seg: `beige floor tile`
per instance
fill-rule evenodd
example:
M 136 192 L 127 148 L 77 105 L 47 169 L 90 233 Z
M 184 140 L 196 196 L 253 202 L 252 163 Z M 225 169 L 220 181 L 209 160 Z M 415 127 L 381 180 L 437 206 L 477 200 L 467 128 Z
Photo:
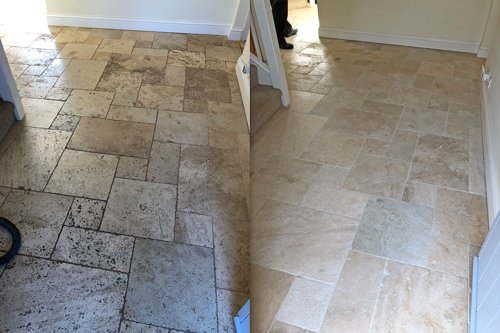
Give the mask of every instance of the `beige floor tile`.
M 292 112 L 306 113 L 310 113 L 318 103 L 325 95 L 320 94 L 316 94 L 307 92 L 290 90 L 290 94 L 291 102 L 289 106 L 289 111 Z
M 50 129 L 59 131 L 74 132 L 77 126 L 80 119 L 80 117 L 64 115 L 58 115 L 51 124 Z
M 264 206 L 255 217 L 252 222 L 252 236 L 251 240 L 252 256 L 252 261 L 257 264 L 274 269 L 328 283 L 335 284 L 340 274 L 346 256 L 351 246 L 359 221 L 306 208 L 282 203 L 270 200 L 266 202 Z M 312 244 L 320 244 L 323 246 L 312 246 Z
M 459 104 L 451 103 L 449 109 L 448 123 L 450 124 L 469 127 L 480 128 L 482 120 L 480 107 L 471 105 L 463 105 Z
M 152 42 L 154 38 L 154 32 L 136 31 L 124 31 L 121 37 L 121 39 L 131 40 L 138 41 L 148 41 Z
M 147 48 L 142 48 L 134 47 L 133 52 L 132 50 L 132 55 L 142 55 L 158 57 L 165 57 L 165 59 L 168 55 L 168 50 L 155 49 Z
M 49 128 L 56 117 L 64 102 L 41 99 L 24 98 L 22 101 L 26 114 L 25 121 L 25 125 L 32 127 Z
M 239 57 L 243 54 L 240 48 L 231 47 L 223 46 L 210 46 L 209 44 L 206 48 L 206 56 L 207 60 L 217 60 L 226 61 L 237 62 Z
M 167 65 L 165 75 L 165 84 L 167 85 L 183 87 L 185 86 L 186 76 L 186 71 L 184 67 L 179 67 L 175 66 Z
M 16 81 L 16 83 L 20 96 L 22 97 L 41 98 L 45 98 L 49 92 L 56 82 L 58 78 L 52 77 L 42 77 L 22 74 Z
M 174 239 L 175 212 L 176 198 L 176 186 L 170 185 L 116 178 L 112 187 L 100 230 L 129 235 L 154 239 L 170 241 Z
M 222 71 L 205 69 L 186 68 L 186 79 L 185 98 L 208 100 L 226 103 L 231 103 L 232 101 L 228 77 L 226 73 Z
M 437 187 L 433 185 L 429 184 L 411 181 L 408 181 L 405 188 L 403 196 L 403 201 L 404 201 L 418 205 L 434 208 L 436 203 Z
M 49 130 L 32 128 L 25 128 L 16 138 L 11 145 L 5 152 L 0 160 L 0 167 L 3 171 L 0 175 L 0 185 L 8 187 L 29 189 L 37 191 L 42 191 L 46 185 L 63 152 L 66 145 L 72 133 Z
M 27 47 L 36 40 L 39 36 L 40 35 L 35 33 L 19 32 L 14 32 L 2 37 L 2 41 L 3 45 L 10 46 Z
M 107 119 L 120 120 L 125 121 L 145 123 L 152 124 L 156 123 L 157 114 L 157 110 L 124 106 L 115 105 L 111 105 L 107 114 Z
M 428 109 L 423 109 L 408 107 L 406 107 L 403 112 L 398 128 L 406 130 L 443 135 L 445 130 L 446 122 L 448 116 L 446 112 L 442 112 Z
M 467 127 L 448 124 L 446 125 L 445 136 L 446 136 L 459 139 L 468 140 L 470 139 L 470 134 L 471 128 Z
M 360 154 L 343 185 L 343 187 L 349 190 L 371 194 L 384 197 L 396 199 L 400 200 L 402 196 L 410 167 L 410 163 L 400 160 L 363 154 Z
M 24 71 L 24 74 L 29 75 L 34 75 L 39 76 L 46 70 L 47 66 L 31 65 Z
M 167 61 L 166 57 L 161 57 L 145 55 L 111 54 L 107 68 L 108 71 L 117 72 L 133 72 L 144 73 L 149 75 L 156 74 L 156 72 L 161 72 L 162 75 L 164 75 L 164 71 Z
M 62 43 L 79 43 L 83 42 L 90 36 L 90 32 L 88 31 L 79 31 L 75 30 L 63 29 L 62 31 L 58 33 L 54 39 L 55 42 Z
M 370 112 L 371 112 L 394 115 L 400 115 L 403 111 L 403 106 L 399 105 L 369 101 L 367 100 L 361 105 L 360 110 Z
M 70 63 L 72 59 L 54 59 L 43 73 L 43 76 L 52 76 L 57 77 L 61 76 L 64 71 L 66 68 Z
M 73 90 L 63 107 L 60 114 L 64 114 L 76 116 L 94 117 L 105 118 L 108 113 L 108 111 L 114 97 L 114 94 L 109 92 L 103 92 L 80 90 Z
M 209 113 L 208 117 L 209 123 L 209 127 L 211 130 L 215 130 L 232 131 L 238 133 L 248 133 L 248 127 L 245 116 L 244 110 L 240 106 L 236 106 L 233 104 L 219 102 L 209 101 L 208 104 L 208 109 Z
M 121 38 L 123 34 L 123 30 L 113 29 L 93 28 L 79 28 L 79 30 L 88 31 L 90 32 L 89 38 L 98 38 L 102 39 L 106 38 L 113 39 L 117 39 Z
M 179 164 L 180 152 L 180 145 L 168 142 L 164 142 L 154 141 L 152 145 L 147 172 L 147 180 L 149 181 L 163 183 L 174 184 L 174 185 L 178 183 Z
M 331 89 L 323 89 L 319 91 L 312 91 L 312 88 L 321 80 L 322 76 L 314 76 L 305 74 L 295 73 L 287 73 L 287 77 L 289 88 L 291 90 L 308 92 L 310 91 L 314 93 L 324 94 L 328 93 Z
M 430 134 L 420 136 L 417 146 L 409 178 L 411 180 L 462 190 L 468 190 L 469 178 L 469 151 L 468 142 L 463 140 L 443 137 Z
M 172 142 L 188 144 L 208 145 L 208 119 L 207 115 L 181 112 L 177 112 L 159 111 L 155 135 L 155 140 L 167 142 Z
M 170 33 L 155 33 L 154 39 L 153 41 L 152 48 L 157 49 L 180 50 L 186 50 L 187 48 L 188 35 L 184 34 Z
M 453 64 L 449 64 L 441 62 L 437 62 L 423 61 L 420 66 L 418 73 L 427 75 L 436 76 L 442 76 L 449 77 L 453 76 L 454 71 L 454 67 Z
M 16 64 L 9 64 L 9 66 L 10 68 L 14 79 L 17 80 L 17 79 L 28 67 L 28 65 Z
M 36 49 L 16 47 L 11 47 L 6 51 L 7 59 L 10 64 L 21 64 L 33 66 L 47 66 L 55 59 L 59 51 L 55 50 Z
M 83 198 L 74 198 L 71 208 L 66 218 L 65 225 L 68 226 L 89 229 L 97 230 L 99 227 L 105 210 L 106 202 L 104 201 L 87 199 Z
M 142 80 L 143 74 L 138 72 L 130 72 L 124 71 L 122 72 L 106 70 L 101 77 L 97 86 L 96 90 L 114 92 L 124 94 L 128 96 L 134 96 L 134 102 L 137 97 L 137 95 L 141 87 Z
M 375 140 L 377 139 L 366 138 L 361 148 L 361 152 L 367 154 L 377 155 L 382 156 L 386 156 L 390 143 L 385 141 Z
M 175 225 L 175 232 L 174 241 L 181 243 L 193 245 L 213 248 L 214 244 L 212 218 L 208 216 L 187 213 L 177 212 L 177 215 Z
M 485 164 L 483 155 L 484 149 L 483 151 L 482 133 L 481 129 L 475 128 L 470 130 L 470 148 L 469 167 L 470 171 L 469 176 L 469 192 L 470 192 L 482 195 L 486 195 L 485 174 Z
M 106 65 L 106 61 L 91 60 L 77 59 L 73 59 L 54 86 L 77 89 L 94 90 L 97 85 Z
M 91 59 L 94 53 L 97 49 L 98 45 L 86 44 L 66 44 L 59 54 L 58 53 L 57 58 L 66 58 L 87 59 Z
M 158 85 L 143 84 L 140 89 L 137 101 L 137 106 L 142 107 L 148 108 L 152 108 L 175 111 L 182 111 L 183 107 L 184 90 L 182 87 L 178 87 Z
M 116 177 L 128 179 L 142 180 L 146 180 L 146 176 L 148 165 L 148 159 L 121 156 L 118 165 L 116 172 Z
M 403 330 L 408 333 L 440 331 L 463 333 L 467 332 L 468 327 L 467 318 L 467 280 L 453 276 L 413 266 L 406 265 L 393 262 L 388 262 L 387 271 L 380 294 L 376 312 L 371 329 L 375 333 L 398 332 Z M 406 309 L 398 312 L 394 309 Z
M 88 118 L 84 117 L 80 121 L 68 145 L 68 148 L 108 154 L 119 155 L 142 158 L 148 158 L 153 138 L 154 125 L 141 123 L 117 121 L 95 118 Z
M 334 294 L 328 307 L 320 332 L 325 333 L 333 332 L 344 333 L 365 333 L 370 331 L 370 326 L 384 275 L 385 260 L 377 257 L 357 252 L 351 251 L 347 258 L 340 277 L 336 285 Z
M 65 150 L 45 190 L 46 192 L 58 193 L 67 195 L 85 197 L 95 199 L 106 200 L 108 196 L 118 162 L 118 157 L 109 155 L 98 154 L 71 150 Z
M 334 288 L 332 285 L 322 283 L 306 279 L 296 276 L 276 316 L 276 319 L 286 323 L 313 331 L 319 331 L 330 300 L 333 294 Z
M 337 87 L 331 90 L 316 106 L 311 112 L 313 114 L 325 116 L 331 116 L 337 109 L 346 108 L 352 109 L 356 110 L 359 109 L 367 95 L 366 91 L 360 91 L 352 89 L 340 88 Z
M 338 109 L 329 119 L 324 126 L 324 130 L 335 131 L 341 131 L 350 133 L 369 138 L 385 141 L 390 141 L 398 123 L 399 117 L 395 116 L 345 109 Z
M 103 39 L 103 40 L 99 46 L 98 50 L 99 52 L 120 53 L 127 54 L 131 54 L 135 43 L 135 41 L 119 39 Z
M 417 143 L 419 135 L 418 133 L 409 131 L 401 130 L 397 129 L 393 137 L 391 143 L 387 152 L 387 156 L 391 158 L 404 160 L 411 162 L 413 158 L 413 156 Z

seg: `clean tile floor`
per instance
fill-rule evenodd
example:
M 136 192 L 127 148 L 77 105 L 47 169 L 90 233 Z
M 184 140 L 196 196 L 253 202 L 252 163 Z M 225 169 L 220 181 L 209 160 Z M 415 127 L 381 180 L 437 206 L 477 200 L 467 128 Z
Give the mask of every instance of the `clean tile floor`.
M 290 20 L 299 30 L 299 34 L 291 39 L 295 47 L 290 51 L 282 51 L 292 102 L 288 108 L 280 109 L 273 117 L 251 140 L 252 225 L 251 230 L 252 292 L 253 305 L 252 324 L 255 332 L 292 333 L 342 333 L 435 332 L 464 333 L 468 331 L 470 257 L 477 252 L 488 230 L 482 145 L 479 81 L 482 60 L 468 54 L 330 39 L 317 37 L 317 13 L 302 0 L 292 0 L 290 4 Z
M 249 190 L 249 136 L 234 68 L 241 51 L 241 43 L 228 41 L 225 37 L 197 35 L 60 27 L 50 27 L 47 33 L 2 32 L 1 37 L 27 113 L 25 120 L 15 126 L 0 147 L 0 214 L 17 224 L 23 237 L 20 254 L 5 267 L 0 267 L 0 332 L 233 332 L 232 317 L 249 296 L 249 229 L 246 194 Z M 1 239 L 0 244 L 5 248 L 8 239 Z

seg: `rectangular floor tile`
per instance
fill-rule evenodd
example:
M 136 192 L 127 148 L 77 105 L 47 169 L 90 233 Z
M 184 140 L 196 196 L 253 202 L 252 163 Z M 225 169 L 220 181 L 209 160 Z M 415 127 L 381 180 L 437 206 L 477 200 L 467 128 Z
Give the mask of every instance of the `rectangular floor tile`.
M 99 268 L 109 269 L 121 272 L 128 272 L 134 244 L 134 238 L 120 235 L 116 235 L 78 228 L 68 227 L 64 227 L 59 237 L 52 259 Z
M 208 119 L 207 115 L 194 113 L 159 111 L 155 135 L 155 140 L 170 142 L 189 144 L 204 145 L 208 145 Z
M 143 84 L 140 89 L 137 102 L 137 106 L 147 108 L 152 108 L 175 111 L 182 111 L 183 107 L 184 90 L 183 87 L 165 86 L 161 85 Z
M 49 92 L 56 82 L 57 78 L 55 77 L 43 77 L 23 74 L 16 80 L 16 84 L 20 95 L 22 97 L 41 98 L 45 98 Z
M 49 128 L 56 117 L 59 111 L 64 103 L 60 101 L 56 101 L 41 99 L 24 98 L 22 101 L 23 106 L 26 112 L 25 125 L 32 127 Z
M 124 310 L 124 317 L 129 320 L 190 331 L 217 333 L 215 277 L 214 273 L 212 249 L 187 245 L 148 240 L 137 239 L 132 262 L 126 302 Z
M 153 138 L 154 125 L 141 123 L 128 122 L 94 118 L 88 118 L 84 117 L 80 121 L 68 145 L 68 148 L 108 154 L 119 155 L 142 158 L 148 158 Z
M 227 103 L 231 103 L 231 96 L 228 78 L 226 72 L 222 71 L 206 69 L 188 68 L 186 70 L 186 81 L 185 92 L 186 98 L 209 100 Z
M 172 143 L 166 142 L 154 141 L 151 149 L 151 153 L 147 170 L 147 175 L 146 179 L 149 181 L 172 184 L 177 184 L 178 181 L 180 150 L 180 145 Z
M 93 90 L 95 89 L 104 70 L 107 62 L 105 61 L 77 59 L 73 59 L 54 86 L 59 87 L 63 87 L 77 89 Z
M 108 202 L 100 230 L 141 237 L 171 241 L 174 239 L 174 235 L 176 196 L 176 187 L 172 185 L 160 184 L 134 180 L 116 178 L 112 187 Z
M 92 229 L 96 230 L 99 228 L 103 215 L 106 204 L 107 203 L 103 201 L 81 198 L 75 198 L 73 202 L 69 213 L 66 219 L 65 224 L 67 226 L 78 227 Z
M 213 231 L 212 218 L 208 216 L 187 213 L 177 212 L 175 227 L 175 235 L 174 240 L 177 242 L 192 245 L 210 247 L 212 248 L 214 244 L 213 237 Z
M 113 100 L 114 94 L 109 92 L 103 92 L 79 90 L 73 90 L 63 107 L 60 114 L 66 114 L 76 116 L 96 117 L 105 118 L 108 112 L 108 110 Z
M 109 109 L 107 119 L 120 120 L 124 121 L 139 122 L 144 123 L 155 124 L 157 115 L 157 110 L 151 109 L 140 108 L 124 106 L 112 105 Z

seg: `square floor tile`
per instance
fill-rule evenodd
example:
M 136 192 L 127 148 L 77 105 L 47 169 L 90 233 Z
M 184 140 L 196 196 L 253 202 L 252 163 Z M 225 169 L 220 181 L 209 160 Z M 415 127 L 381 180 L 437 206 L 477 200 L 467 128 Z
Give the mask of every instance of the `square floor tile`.
M 116 173 L 116 177 L 130 179 L 142 180 L 146 180 L 146 176 L 148 165 L 148 159 L 137 158 L 121 156 Z
M 72 332 L 115 332 L 119 329 L 121 313 L 127 285 L 127 278 L 126 274 L 79 266 L 40 259 L 18 256 L 2 276 L 2 282 L 0 286 L 0 310 L 3 315 L 0 318 L 0 330 L 14 332 L 57 332 L 66 331 L 70 328 Z
M 17 190 L 13 190 L 6 199 L 0 210 L 0 215 L 6 218 L 18 226 L 22 237 L 22 243 L 20 253 L 44 257 L 50 257 L 67 214 L 71 205 L 72 199 L 68 197 L 44 193 L 28 192 Z
M 160 184 L 134 180 L 116 178 L 113 185 L 101 226 L 101 230 L 123 234 L 170 241 L 174 240 L 175 211 L 176 207 L 176 187 L 172 185 Z
M 73 59 L 54 86 L 57 87 L 62 87 L 75 89 L 94 90 L 96 87 L 107 63 L 106 61 L 95 60 Z
M 348 176 L 344 182 L 343 187 L 349 190 L 371 194 L 401 200 L 410 167 L 409 162 L 382 157 L 364 154 L 360 154 L 350 171 Z
M 107 200 L 108 196 L 118 162 L 118 157 L 109 155 L 98 154 L 79 151 L 66 150 L 62 156 L 56 169 L 45 191 L 95 199 Z
M 80 198 L 75 198 L 65 222 L 65 225 L 69 226 L 85 228 L 97 230 L 99 228 L 103 215 L 106 204 L 107 203 L 103 201 Z
M 208 119 L 207 115 L 195 113 L 194 113 L 159 111 L 155 135 L 155 140 L 170 142 L 201 145 L 208 145 Z
M 59 237 L 52 259 L 88 266 L 124 272 L 128 272 L 134 244 L 134 238 L 129 236 L 117 235 L 79 228 L 69 227 L 64 227 Z
M 371 331 L 375 333 L 398 332 L 404 331 L 409 333 L 426 332 L 432 332 L 437 328 L 444 332 L 468 332 L 468 292 L 467 279 L 421 268 L 389 261 L 387 266 L 380 293 L 376 312 L 374 316 Z M 403 307 L 406 311 L 394 311 Z
M 148 158 L 150 153 L 151 146 L 153 138 L 154 125 L 150 124 L 138 123 L 123 121 L 116 121 L 104 119 L 82 117 L 68 145 L 69 148 L 74 149 L 95 152 L 118 155 L 142 158 Z
M 143 84 L 140 89 L 137 101 L 137 106 L 147 108 L 161 109 L 165 110 L 178 111 L 182 111 L 183 109 L 184 87 L 179 87 L 158 85 L 148 84 Z
M 368 203 L 362 218 L 355 238 L 353 244 L 353 249 L 363 252 L 415 265 L 427 266 L 433 218 L 433 211 L 431 208 L 385 199 L 370 199 Z
M 428 134 L 420 137 L 417 146 L 410 173 L 409 179 L 412 180 L 455 189 L 459 190 L 468 191 L 469 176 L 469 146 L 467 141 L 459 139 L 450 138 Z
M 22 101 L 23 106 L 26 112 L 25 125 L 31 127 L 49 128 L 56 117 L 64 102 L 41 99 L 24 98 Z
M 180 153 L 180 145 L 172 143 L 166 142 L 154 141 L 151 149 L 151 153 L 147 170 L 147 180 L 149 181 L 172 184 L 177 184 L 178 182 L 179 163 Z
M 192 245 L 209 247 L 212 248 L 214 244 L 213 237 L 212 217 L 208 216 L 187 213 L 177 212 L 175 228 L 175 241 L 181 243 Z
M 125 319 L 161 326 L 172 327 L 181 330 L 212 333 L 217 332 L 216 307 L 216 296 L 212 249 L 188 245 L 141 239 L 137 239 L 133 256 L 124 313 Z
M 190 68 L 186 68 L 186 78 L 185 97 L 187 98 L 209 100 L 230 103 L 232 102 L 228 76 L 224 71 L 206 69 Z
M 63 107 L 60 114 L 65 114 L 77 116 L 96 117 L 105 118 L 107 114 L 114 97 L 114 94 L 109 92 L 103 92 L 79 90 L 73 90 Z
M 43 190 L 56 166 L 63 151 L 72 133 L 50 130 L 31 128 L 26 128 L 18 135 L 14 141 L 6 151 L 0 160 L 0 185 L 8 187 L 19 187 L 39 191 Z
M 58 115 L 51 124 L 50 129 L 56 130 L 60 131 L 73 132 L 76 128 L 80 119 L 81 118 L 76 116 L 62 115 Z

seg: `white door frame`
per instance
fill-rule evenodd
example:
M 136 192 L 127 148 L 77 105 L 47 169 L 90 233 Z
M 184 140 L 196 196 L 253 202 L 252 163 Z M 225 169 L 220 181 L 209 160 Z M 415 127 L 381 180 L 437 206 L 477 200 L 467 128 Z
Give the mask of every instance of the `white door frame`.
M 25 117 L 25 113 L 18 90 L 9 65 L 3 46 L 2 42 L 0 40 L 0 95 L 3 100 L 8 101 L 13 103 L 15 107 L 14 109 L 14 113 L 17 120 L 21 120 Z

